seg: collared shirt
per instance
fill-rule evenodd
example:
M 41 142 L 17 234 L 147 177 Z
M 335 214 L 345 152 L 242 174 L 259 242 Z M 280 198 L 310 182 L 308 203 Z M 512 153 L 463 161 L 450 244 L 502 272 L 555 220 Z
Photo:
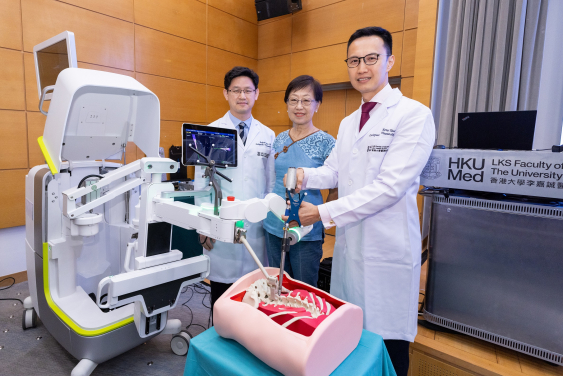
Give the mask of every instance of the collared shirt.
M 384 88 L 377 93 L 369 102 L 375 102 L 379 103 L 370 111 L 370 119 L 373 114 L 382 104 L 389 96 L 393 90 L 388 83 Z M 331 216 L 326 207 L 327 206 L 323 204 L 318 206 L 319 214 L 324 227 L 328 229 L 334 226 L 335 224 Z M 306 186 L 307 177 L 304 177 L 304 186 Z M 359 126 L 356 129 L 356 134 L 360 133 Z M 361 103 L 364 104 L 363 97 Z
M 229 111 L 228 113 L 231 120 L 234 125 L 236 130 L 240 135 L 240 130 L 239 125 L 242 121 L 245 125 L 244 126 L 244 134 L 247 135 L 249 134 L 249 130 L 252 123 L 253 119 L 252 115 L 247 119 L 243 121 L 239 119 L 232 115 L 233 114 Z
M 373 114 L 382 104 L 389 96 L 392 92 L 393 90 L 390 85 L 391 84 L 387 84 L 384 88 L 377 93 L 369 102 L 376 102 L 378 103 L 369 113 L 370 117 L 370 119 Z M 365 103 L 362 97 L 361 104 L 362 105 Z M 359 127 L 358 127 L 356 131 L 358 133 L 360 132 Z

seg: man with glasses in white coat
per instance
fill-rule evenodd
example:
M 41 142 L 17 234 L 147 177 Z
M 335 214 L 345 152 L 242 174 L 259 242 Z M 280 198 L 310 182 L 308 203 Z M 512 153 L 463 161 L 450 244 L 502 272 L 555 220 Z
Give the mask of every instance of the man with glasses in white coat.
M 232 183 L 217 177 L 223 193 L 223 197 L 233 196 L 237 199 L 246 200 L 253 198 L 261 198 L 273 191 L 275 180 L 274 156 L 271 150 L 276 133 L 252 117 L 252 109 L 259 95 L 258 83 L 260 78 L 252 69 L 237 66 L 225 74 L 223 95 L 228 102 L 230 109 L 222 118 L 208 125 L 210 126 L 231 129 L 236 129 L 238 133 L 237 156 L 237 167 L 220 171 L 231 179 Z M 214 239 L 200 235 L 200 242 L 204 248 L 204 253 L 210 257 L 211 269 L 208 278 L 211 283 L 211 306 L 236 280 L 257 268 L 255 263 L 242 244 L 216 243 Z M 263 264 L 267 264 L 267 255 L 265 249 L 265 238 L 262 222 L 252 223 L 245 221 L 246 238 Z M 195 167 L 195 189 L 200 189 L 209 185 L 209 179 L 202 177 L 205 167 Z M 201 198 L 196 203 L 201 204 Z
M 346 62 L 351 83 L 362 95 L 361 107 L 342 121 L 339 128 L 336 145 L 322 167 L 314 169 L 306 168 L 297 170 L 298 189 L 325 189 L 338 188 L 339 199 L 317 206 L 304 202 L 298 214 L 304 227 L 320 220 L 326 228 L 337 226 L 331 282 L 331 294 L 362 307 L 364 314 L 364 328 L 382 336 L 398 376 L 407 376 L 409 364 L 409 344 L 414 341 L 417 331 L 417 316 L 421 252 L 421 237 L 416 196 L 419 186 L 419 176 L 429 158 L 435 139 L 435 126 L 431 112 L 426 106 L 407 98 L 397 89 L 392 89 L 388 82 L 388 74 L 394 63 L 391 34 L 387 30 L 377 27 L 368 27 L 357 31 L 349 38 Z

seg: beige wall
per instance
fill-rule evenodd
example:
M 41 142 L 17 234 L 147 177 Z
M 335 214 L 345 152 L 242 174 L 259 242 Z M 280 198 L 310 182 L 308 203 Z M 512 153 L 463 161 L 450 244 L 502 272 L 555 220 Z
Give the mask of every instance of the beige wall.
M 0 202 L 0 228 L 24 225 L 24 178 L 29 168 L 44 162 L 36 140 L 43 132 L 45 117 L 38 110 L 38 99 L 32 51 L 34 45 L 68 29 L 75 33 L 78 63 L 79 67 L 115 72 L 134 77 L 159 97 L 161 106 L 161 144 L 167 153 L 170 145 L 180 145 L 180 126 L 182 122 L 208 123 L 223 115 L 229 107 L 222 97 L 223 74 L 234 65 L 246 65 L 256 70 L 258 54 L 258 29 L 253 0 L 158 0 L 64 0 L 0 0 L 0 107 L 0 179 L 3 193 Z M 143 156 L 132 143 L 127 150 L 127 162 Z

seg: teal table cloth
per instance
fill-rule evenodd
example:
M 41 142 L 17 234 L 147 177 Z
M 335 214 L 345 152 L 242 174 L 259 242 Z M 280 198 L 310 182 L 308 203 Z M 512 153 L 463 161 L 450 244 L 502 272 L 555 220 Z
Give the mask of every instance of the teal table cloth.
M 282 375 L 264 363 L 253 355 L 236 341 L 220 337 L 213 327 L 192 339 L 187 357 L 184 376 L 215 376 L 220 375 L 247 376 L 260 375 Z M 336 376 L 347 376 L 351 375 L 364 376 L 397 376 L 394 369 L 381 336 L 363 329 L 361 338 L 357 347 L 331 375 Z

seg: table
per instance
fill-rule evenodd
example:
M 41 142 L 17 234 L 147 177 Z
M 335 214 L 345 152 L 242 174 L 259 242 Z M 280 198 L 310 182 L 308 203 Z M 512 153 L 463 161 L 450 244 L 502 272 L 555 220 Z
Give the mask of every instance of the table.
M 253 355 L 236 341 L 220 337 L 212 327 L 194 338 L 191 342 L 186 362 L 184 376 L 238 375 L 242 376 L 261 375 L 282 375 L 277 371 L 271 368 Z M 396 376 L 395 372 L 381 336 L 363 329 L 361 338 L 357 347 L 331 375 L 336 376 L 362 375 L 371 376 Z

